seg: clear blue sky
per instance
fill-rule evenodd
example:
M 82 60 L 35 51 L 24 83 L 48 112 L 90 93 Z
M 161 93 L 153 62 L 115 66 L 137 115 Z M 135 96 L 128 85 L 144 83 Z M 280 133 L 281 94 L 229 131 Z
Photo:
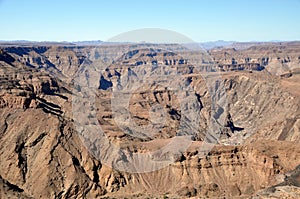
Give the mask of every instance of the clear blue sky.
M 1 17 L 0 24 L 0 40 L 17 40 L 60 41 L 97 40 L 106 40 L 116 35 L 126 31 L 143 28 L 159 28 L 172 30 L 183 34 L 196 41 L 230 40 L 241 41 L 259 41 L 282 40 L 300 40 L 300 0 L 184 0 L 186 1 L 167 0 L 95 0 L 0 0 L 0 13 Z

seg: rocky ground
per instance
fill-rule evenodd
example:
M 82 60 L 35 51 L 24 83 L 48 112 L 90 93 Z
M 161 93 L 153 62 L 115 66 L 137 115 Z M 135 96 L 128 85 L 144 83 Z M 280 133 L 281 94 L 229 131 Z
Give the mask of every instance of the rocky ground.
M 295 43 L 245 44 L 236 44 L 232 47 L 197 51 L 173 44 L 157 45 L 153 44 L 84 46 L 69 45 L 65 46 L 57 45 L 20 46 L 14 45 L 0 46 L 0 198 L 187 198 L 300 198 L 299 166 L 300 162 L 300 115 L 299 108 L 300 92 L 299 88 L 300 72 L 300 43 Z

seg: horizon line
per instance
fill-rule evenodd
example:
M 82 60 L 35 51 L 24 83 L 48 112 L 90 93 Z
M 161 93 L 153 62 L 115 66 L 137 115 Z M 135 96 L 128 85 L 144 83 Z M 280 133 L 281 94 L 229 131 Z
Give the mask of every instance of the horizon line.
M 116 42 L 100 40 L 99 39 L 93 40 L 78 40 L 74 41 L 60 40 L 29 40 L 18 39 L 14 40 L 0 40 L 0 43 L 6 42 L 11 43 L 17 42 L 22 43 L 31 43 L 29 42 L 36 43 L 69 43 L 88 42 L 115 43 L 155 43 L 157 42 L 153 42 L 141 41 L 137 42 L 125 41 Z M 220 40 L 203 41 L 199 41 L 191 42 L 189 43 L 209 43 L 218 42 L 245 43 L 271 43 L 290 42 L 299 42 L 300 40 L 300 39 L 292 40 L 250 40 L 246 41 L 232 40 L 225 40 L 220 39 Z M 165 44 L 162 42 L 158 42 L 156 43 L 162 44 Z M 172 42 L 167 42 L 165 43 L 167 44 L 171 44 Z M 173 42 L 174 43 L 176 43 L 177 42 Z

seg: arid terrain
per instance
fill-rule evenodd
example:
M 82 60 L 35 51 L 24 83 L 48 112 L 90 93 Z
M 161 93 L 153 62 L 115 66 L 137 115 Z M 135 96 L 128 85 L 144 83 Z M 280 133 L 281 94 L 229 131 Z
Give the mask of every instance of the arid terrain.
M 34 43 L 28 44 L 0 44 L 0 198 L 264 198 L 300 198 L 300 42 L 273 42 L 271 43 L 235 43 L 226 47 L 219 47 L 206 50 L 201 48 L 197 50 L 176 44 L 99 44 L 95 45 Z

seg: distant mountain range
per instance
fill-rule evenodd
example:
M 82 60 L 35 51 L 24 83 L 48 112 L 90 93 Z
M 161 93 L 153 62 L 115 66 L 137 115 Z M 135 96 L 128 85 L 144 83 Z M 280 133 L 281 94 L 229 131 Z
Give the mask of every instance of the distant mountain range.
M 224 47 L 229 46 L 235 43 L 238 43 L 235 41 L 230 41 L 218 40 L 218 41 L 202 42 L 199 44 L 204 48 L 210 50 L 208 49 L 212 49 L 218 47 Z
M 82 46 L 95 45 L 99 45 L 104 42 L 100 40 L 86 41 L 76 41 L 72 42 L 64 41 L 56 42 L 58 41 L 32 41 L 22 40 L 6 41 L 0 40 L 0 45 L 18 45 L 22 46 L 27 45 L 78 45 Z
M 91 41 L 82 41 L 70 42 L 77 45 L 98 45 L 104 42 L 100 40 L 93 40 Z
M 0 45 L 3 46 L 31 46 L 35 45 L 40 46 L 57 46 L 55 45 L 62 46 L 60 45 L 67 46 L 96 46 L 105 43 L 105 41 L 98 40 L 84 41 L 75 41 L 71 42 L 67 41 L 62 41 L 58 42 L 56 41 L 36 41 L 20 40 L 8 41 L 0 40 Z M 276 45 L 283 43 L 293 44 L 294 42 L 299 43 L 299 41 L 279 41 L 275 40 L 264 42 L 251 41 L 251 42 L 226 41 L 223 40 L 219 40 L 217 41 L 201 42 L 197 44 L 201 45 L 204 49 L 208 50 L 222 48 L 229 48 L 244 49 L 252 46 L 263 45 L 269 44 Z M 124 42 L 122 43 L 118 42 L 114 43 L 110 42 L 108 43 L 115 44 L 128 44 L 128 42 Z
M 15 40 L 13 41 L 0 41 L 0 44 L 5 45 L 14 45 L 18 44 L 19 45 L 33 45 L 31 44 L 40 45 L 84 45 L 82 46 L 91 45 L 98 45 L 103 43 L 104 42 L 100 40 L 84 41 L 72 41 L 74 42 L 63 41 L 59 42 L 55 41 L 37 41 L 19 40 Z M 233 41 L 227 41 L 220 40 L 216 41 L 206 42 L 198 43 L 206 49 L 211 49 L 217 47 L 222 47 L 232 45 L 232 44 L 237 42 Z

